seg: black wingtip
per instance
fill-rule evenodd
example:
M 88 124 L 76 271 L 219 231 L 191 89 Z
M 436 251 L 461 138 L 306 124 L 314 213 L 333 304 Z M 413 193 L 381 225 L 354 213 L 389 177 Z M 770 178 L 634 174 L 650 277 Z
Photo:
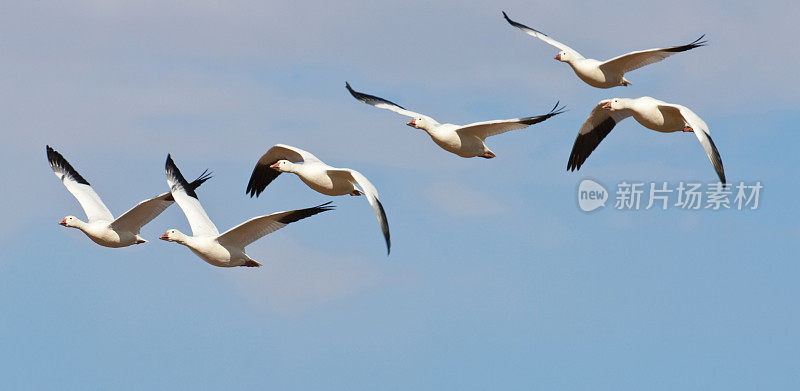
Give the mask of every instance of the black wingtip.
M 284 224 L 289 224 L 323 212 L 329 211 L 335 209 L 335 205 L 331 205 L 331 201 L 322 204 L 314 207 L 296 210 L 291 212 L 277 221 Z
M 196 189 L 206 181 L 211 178 L 213 177 L 213 173 L 206 169 L 198 177 L 198 178 L 193 181 L 189 184 L 192 189 Z
M 515 21 L 511 20 L 505 12 L 506 11 L 502 11 L 504 17 L 508 23 L 515 27 L 519 29 L 526 29 L 531 30 L 539 34 L 547 36 L 548 35 L 536 29 L 532 28 L 528 26 Z
M 50 165 L 54 172 L 61 172 L 65 176 L 67 176 L 71 179 L 81 184 L 90 185 L 88 181 L 79 174 L 63 156 L 48 145 L 46 145 L 47 158 Z
M 560 103 L 560 99 L 550 111 L 549 115 L 553 116 L 561 114 L 569 110 L 567 108 L 565 105 L 559 108 Z
M 505 11 L 501 11 L 503 16 L 506 21 L 512 25 L 515 25 L 516 22 L 512 21 L 509 17 Z
M 351 95 L 355 98 L 359 100 L 360 100 L 364 99 L 359 95 L 363 95 L 362 94 L 354 90 L 349 83 L 349 82 L 346 81 L 346 88 Z
M 698 38 L 694 41 L 690 43 L 685 45 L 677 46 L 667 49 L 666 51 L 675 53 L 680 52 L 687 51 L 698 47 L 707 46 L 707 42 L 705 39 L 704 41 L 705 33 Z
M 246 194 L 250 195 L 250 197 L 259 197 L 266 187 L 282 173 L 269 167 L 278 161 L 277 160 L 263 164 L 257 164 L 252 173 L 246 188 Z
M 191 184 L 188 183 L 172 159 L 170 154 L 168 154 L 165 165 L 165 169 L 167 177 L 172 179 L 176 184 L 178 186 L 184 190 L 186 194 L 194 198 L 199 199 Z
M 385 240 L 387 248 L 387 256 L 390 256 L 391 244 L 390 234 L 388 226 L 388 219 L 386 215 L 385 211 L 379 199 L 375 198 L 379 210 L 381 215 L 382 220 L 386 222 L 386 226 L 381 227 Z

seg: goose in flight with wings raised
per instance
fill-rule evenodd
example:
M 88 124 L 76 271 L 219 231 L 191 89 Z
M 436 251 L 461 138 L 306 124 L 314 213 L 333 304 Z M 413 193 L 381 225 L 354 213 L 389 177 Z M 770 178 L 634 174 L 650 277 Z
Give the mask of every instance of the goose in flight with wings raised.
M 388 255 L 391 247 L 389 228 L 387 218 L 376 189 L 366 177 L 357 171 L 346 168 L 337 168 L 327 165 L 312 154 L 299 148 L 281 144 L 277 144 L 269 149 L 258 161 L 253 171 L 246 189 L 246 193 L 258 197 L 271 182 L 283 172 L 294 173 L 307 185 L 312 189 L 320 193 L 331 196 L 350 195 L 354 196 L 365 195 L 368 201 L 374 210 L 385 239 Z
M 192 236 L 187 235 L 175 229 L 169 229 L 159 239 L 180 243 L 187 247 L 202 259 L 212 265 L 220 267 L 233 267 L 238 266 L 257 267 L 262 265 L 251 258 L 244 251 L 245 247 L 260 238 L 280 229 L 293 222 L 333 209 L 329 202 L 315 207 L 274 213 L 269 215 L 255 217 L 221 234 L 208 216 L 200 203 L 196 193 L 185 179 L 170 156 L 168 155 L 165 167 L 167 180 L 172 195 L 186 216 L 192 231 Z
M 546 34 L 512 20 L 503 12 L 504 18 L 513 26 L 532 36 L 537 38 L 561 50 L 554 58 L 559 61 L 567 63 L 581 80 L 594 87 L 601 88 L 608 88 L 631 85 L 629 81 L 625 79 L 624 74 L 648 65 L 661 61 L 670 56 L 677 53 L 690 50 L 701 46 L 705 46 L 704 35 L 692 42 L 685 45 L 651 49 L 632 52 L 619 56 L 603 62 L 593 59 L 584 58 L 581 54 L 568 46 L 555 40 Z
M 628 117 L 633 116 L 641 125 L 652 130 L 667 133 L 681 131 L 694 133 L 700 142 L 708 156 L 721 182 L 725 184 L 726 180 L 722 161 L 718 151 L 710 135 L 710 130 L 706 123 L 696 114 L 684 106 L 668 103 L 649 97 L 642 97 L 634 99 L 618 98 L 603 100 L 598 103 L 580 129 L 575 141 L 567 166 L 570 171 L 579 170 L 587 158 L 603 139 L 615 126 L 619 122 Z
M 485 144 L 485 138 L 517 129 L 522 129 L 562 113 L 565 109 L 557 103 L 549 113 L 542 115 L 529 117 L 471 123 L 467 125 L 457 125 L 448 123 L 442 124 L 428 116 L 407 110 L 401 106 L 385 99 L 356 91 L 346 82 L 346 87 L 353 97 L 360 101 L 376 107 L 389 110 L 412 118 L 406 125 L 426 131 L 435 143 L 447 151 L 466 158 L 477 157 L 492 158 L 496 156 Z
M 115 219 L 109 210 L 91 186 L 88 181 L 81 176 L 60 153 L 46 145 L 47 157 L 54 174 L 59 178 L 67 189 L 78 201 L 87 216 L 86 223 L 73 215 L 67 216 L 58 223 L 62 226 L 79 229 L 94 242 L 102 246 L 115 248 L 144 243 L 147 241 L 138 235 L 142 227 L 154 219 L 174 202 L 172 195 L 168 192 L 141 202 L 122 215 Z M 193 189 L 197 188 L 211 176 L 207 171 L 187 186 Z

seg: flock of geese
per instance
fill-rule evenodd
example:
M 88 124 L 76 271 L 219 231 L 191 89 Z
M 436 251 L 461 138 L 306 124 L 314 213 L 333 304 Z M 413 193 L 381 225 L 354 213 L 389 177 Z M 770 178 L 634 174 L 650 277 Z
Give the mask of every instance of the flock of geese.
M 46 145 L 47 158 L 53 171 L 72 195 L 76 198 L 86 214 L 85 222 L 74 216 L 66 216 L 59 224 L 80 230 L 94 242 L 105 247 L 123 247 L 147 242 L 139 235 L 141 228 L 175 202 L 185 214 L 192 232 L 191 236 L 176 229 L 168 229 L 159 239 L 182 244 L 211 265 L 222 267 L 256 267 L 262 265 L 245 254 L 245 247 L 262 237 L 295 222 L 335 208 L 329 202 L 315 207 L 279 212 L 250 219 L 221 234 L 201 205 L 196 190 L 211 177 L 207 170 L 190 183 L 185 179 L 170 155 L 166 158 L 165 171 L 169 191 L 143 201 L 115 219 L 112 214 L 89 184 L 60 153 Z M 619 121 L 631 116 L 644 127 L 661 132 L 693 132 L 705 150 L 721 182 L 726 182 L 721 159 L 705 122 L 687 107 L 661 101 L 648 96 L 634 99 L 616 98 L 603 100 L 598 103 L 580 128 L 567 164 L 568 171 L 579 170 L 591 153 Z M 313 190 L 329 196 L 364 196 L 373 208 L 384 237 L 388 254 L 391 248 L 388 221 L 375 186 L 361 173 L 352 169 L 331 167 L 306 150 L 278 143 L 270 148 L 257 162 L 246 188 L 246 194 L 257 197 L 282 173 L 292 173 Z M 540 123 L 565 111 L 558 102 L 548 113 L 536 116 L 479 122 L 463 125 L 440 123 L 429 116 L 411 111 L 386 99 L 356 91 L 346 82 L 346 88 L 355 99 L 378 108 L 386 109 L 411 118 L 407 125 L 425 131 L 435 143 L 443 149 L 464 158 L 479 157 L 490 159 L 497 156 L 485 144 L 485 138 Z M 593 87 L 606 88 L 631 85 L 624 74 L 673 55 L 706 45 L 702 37 L 686 45 L 635 51 L 604 61 L 585 58 L 575 50 L 539 31 L 512 20 L 503 12 L 504 19 L 514 27 L 559 49 L 555 59 L 567 63 L 581 80 Z

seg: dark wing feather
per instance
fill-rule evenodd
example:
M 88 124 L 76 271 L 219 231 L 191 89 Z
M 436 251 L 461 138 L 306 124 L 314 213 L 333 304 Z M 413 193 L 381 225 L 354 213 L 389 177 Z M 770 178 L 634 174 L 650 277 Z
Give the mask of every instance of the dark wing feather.
M 170 178 L 174 184 L 179 188 L 183 190 L 186 194 L 196 199 L 199 199 L 195 191 L 194 191 L 197 186 L 193 186 L 188 183 L 175 164 L 173 160 L 169 154 L 168 155 L 165 166 L 166 175 L 169 180 Z
M 90 185 L 88 181 L 80 175 L 62 155 L 47 145 L 46 148 L 48 160 L 52 170 L 80 184 Z
M 354 98 L 367 104 L 374 106 L 381 104 L 391 105 L 401 109 L 405 110 L 405 108 L 395 103 L 385 99 L 376 96 L 363 93 L 353 90 L 347 81 L 346 83 L 346 88 Z
M 567 170 L 573 171 L 579 169 L 591 153 L 610 132 L 616 126 L 616 122 L 613 117 L 608 117 L 588 133 L 584 134 L 578 134 L 575 141 L 568 163 Z

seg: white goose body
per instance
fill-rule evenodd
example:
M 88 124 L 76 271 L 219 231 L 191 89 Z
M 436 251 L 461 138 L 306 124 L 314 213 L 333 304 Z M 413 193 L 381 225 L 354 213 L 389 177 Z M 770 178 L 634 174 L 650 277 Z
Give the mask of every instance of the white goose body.
M 192 236 L 187 235 L 175 229 L 169 229 L 159 239 L 176 242 L 187 247 L 196 255 L 211 265 L 219 267 L 234 267 L 238 266 L 253 267 L 258 267 L 262 265 L 245 254 L 245 247 L 258 239 L 282 228 L 291 223 L 333 209 L 328 203 L 315 207 L 274 213 L 269 215 L 261 216 L 250 219 L 221 234 L 208 216 L 200 203 L 196 193 L 185 179 L 170 156 L 168 155 L 165 167 L 167 183 L 170 188 L 170 193 L 186 216 L 192 231 Z
M 570 171 L 579 170 L 589 156 L 600 143 L 620 121 L 632 116 L 639 123 L 646 128 L 663 133 L 671 133 L 680 131 L 693 133 L 697 138 L 705 151 L 721 182 L 725 185 L 726 179 L 721 157 L 711 137 L 709 127 L 696 113 L 684 106 L 670 103 L 649 97 L 641 97 L 636 99 L 616 98 L 599 101 L 581 127 L 576 138 L 567 166 Z
M 459 156 L 467 158 L 483 156 L 493 156 L 494 154 L 485 144 L 485 142 L 475 135 L 469 134 L 461 134 L 456 131 L 462 126 L 446 123 L 448 124 L 433 124 L 421 129 L 425 130 L 434 142 L 443 149 Z
M 105 247 L 116 248 L 129 246 L 135 244 L 140 244 L 147 241 L 138 235 L 126 230 L 117 230 L 110 228 L 108 222 L 97 222 L 87 223 L 79 220 L 78 224 L 68 226 L 80 229 L 88 238 L 97 244 Z
M 621 74 L 612 72 L 603 71 L 599 66 L 602 62 L 594 59 L 576 58 L 571 58 L 564 61 L 569 65 L 577 76 L 583 81 L 593 87 L 605 89 L 617 86 L 625 86 L 631 84 Z
M 477 122 L 465 125 L 458 125 L 449 123 L 441 124 L 429 116 L 408 110 L 397 104 L 379 97 L 355 91 L 347 82 L 345 87 L 355 99 L 378 108 L 389 110 L 413 118 L 406 125 L 425 131 L 438 146 L 447 151 L 465 158 L 480 157 L 489 159 L 496 156 L 485 144 L 486 138 L 513 130 L 523 129 L 562 113 L 564 108 L 558 108 L 558 102 L 549 113 L 537 116 Z
M 649 129 L 665 133 L 670 133 L 683 130 L 688 124 L 682 115 L 678 111 L 661 108 L 668 105 L 666 102 L 649 97 L 642 97 L 635 99 L 618 99 L 623 102 L 625 107 L 631 110 L 633 118 L 643 126 Z
M 66 227 L 79 229 L 91 240 L 97 244 L 105 247 L 118 248 L 148 242 L 138 235 L 141 228 L 156 217 L 174 202 L 173 198 L 170 193 L 163 193 L 155 197 L 143 201 L 115 219 L 109 210 L 91 186 L 70 164 L 62 155 L 50 147 L 46 146 L 47 157 L 54 174 L 59 178 L 70 193 L 76 198 L 86 214 L 87 218 L 85 222 L 74 216 L 66 216 L 59 224 Z M 205 171 L 200 177 L 188 185 L 194 190 L 210 177 Z
M 352 182 L 336 180 L 330 176 L 330 170 L 340 170 L 340 169 L 316 162 L 307 162 L 302 164 L 297 164 L 291 163 L 289 172 L 298 176 L 300 180 L 312 189 L 320 193 L 330 196 L 338 196 L 351 194 L 358 190 Z
M 257 262 L 253 260 L 240 248 L 229 246 L 224 246 L 218 242 L 217 237 L 209 236 L 204 236 L 196 237 L 185 235 L 170 235 L 174 241 L 187 247 L 196 255 L 211 265 L 219 267 L 233 267 L 240 266 L 255 265 Z M 176 236 L 179 239 L 175 240 Z
M 326 195 L 333 196 L 351 195 L 356 196 L 364 195 L 375 212 L 387 246 L 387 254 L 390 250 L 391 245 L 388 221 L 376 188 L 364 175 L 357 171 L 346 168 L 336 168 L 325 163 L 309 152 L 299 148 L 282 144 L 277 144 L 270 148 L 257 162 L 247 186 L 246 193 L 258 197 L 269 184 L 283 172 L 295 174 L 304 183 L 313 190 Z

